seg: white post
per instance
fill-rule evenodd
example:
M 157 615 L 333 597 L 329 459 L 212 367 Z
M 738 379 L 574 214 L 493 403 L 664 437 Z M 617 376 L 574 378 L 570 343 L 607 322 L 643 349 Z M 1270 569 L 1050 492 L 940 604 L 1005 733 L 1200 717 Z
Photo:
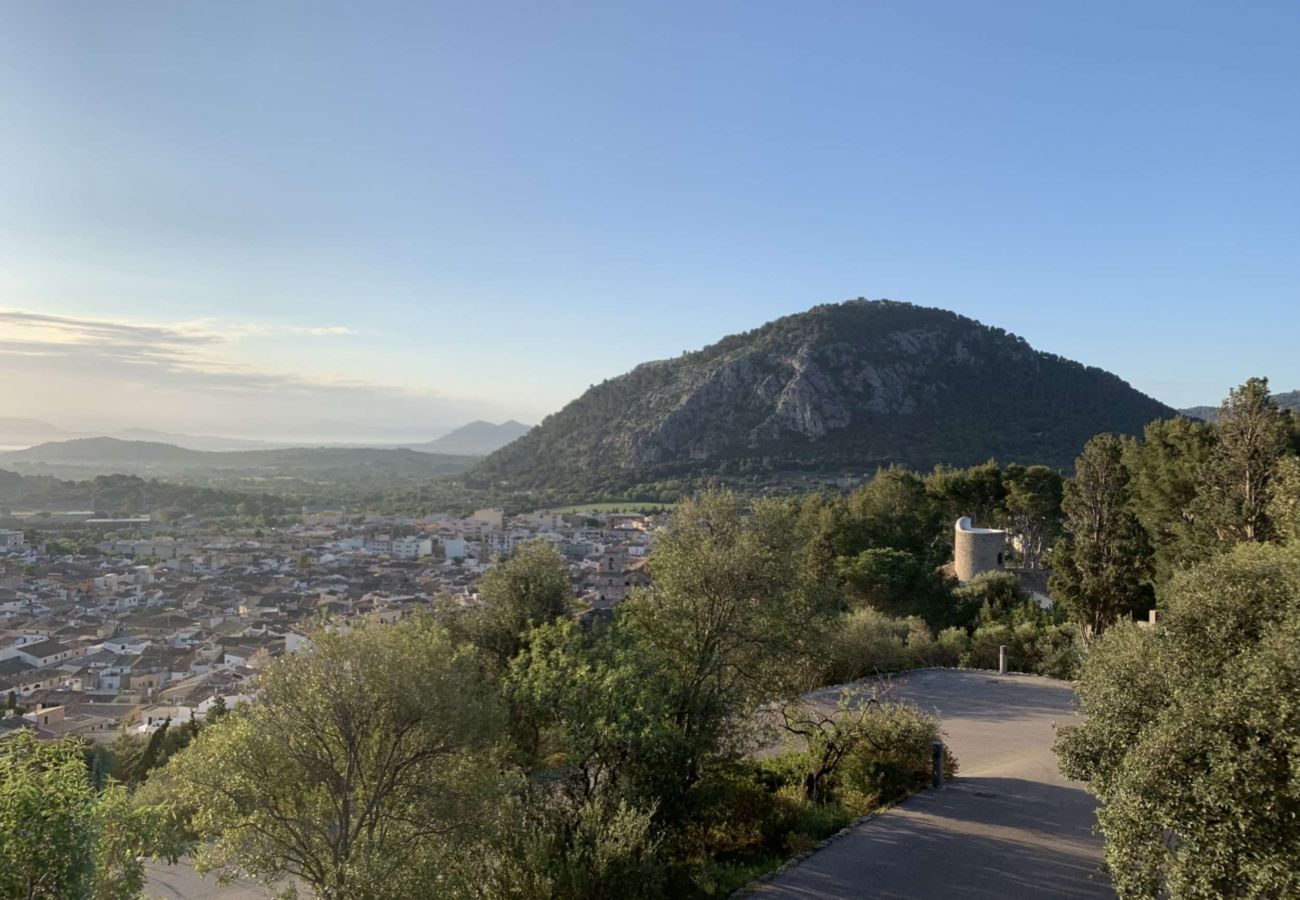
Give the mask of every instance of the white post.
M 999 650 L 999 674 L 1007 674 L 1007 645 L 1000 645 Z

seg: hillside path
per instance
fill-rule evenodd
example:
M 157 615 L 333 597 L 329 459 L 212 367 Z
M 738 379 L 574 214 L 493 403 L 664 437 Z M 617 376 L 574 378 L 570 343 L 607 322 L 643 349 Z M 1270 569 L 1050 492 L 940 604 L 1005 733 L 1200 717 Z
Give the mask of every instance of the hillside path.
M 1012 898 L 1114 898 L 1113 888 L 1101 870 L 1102 840 L 1090 831 L 1095 821 L 1095 801 L 1083 788 L 1059 775 L 1053 753 L 1054 725 L 1076 722 L 1071 684 L 1037 676 L 995 674 L 968 670 L 922 670 L 893 678 L 894 696 L 940 716 L 948 745 L 960 760 L 959 777 L 940 790 L 924 790 L 880 816 L 863 823 L 800 864 L 779 875 L 750 895 L 757 900 L 826 900 L 830 898 L 870 898 L 874 900 L 988 900 Z M 818 698 L 832 703 L 837 690 L 820 692 Z

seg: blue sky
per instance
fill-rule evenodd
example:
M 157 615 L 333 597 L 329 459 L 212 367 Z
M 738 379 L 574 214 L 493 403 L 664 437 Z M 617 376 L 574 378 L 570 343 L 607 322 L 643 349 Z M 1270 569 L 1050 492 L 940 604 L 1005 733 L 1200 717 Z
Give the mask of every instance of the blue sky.
M 1024 335 L 1034 346 L 1109 369 L 1174 406 L 1215 401 L 1250 374 L 1266 374 L 1280 391 L 1299 387 L 1300 145 L 1300 5 L 1293 3 L 703 3 L 6 3 L 0 13 L 0 377 L 22 388 L 0 395 L 0 415 L 36 415 L 73 427 L 118 424 L 268 433 L 324 419 L 380 425 L 453 425 L 477 416 L 535 421 L 601 379 L 818 303 L 868 295 L 949 308 Z

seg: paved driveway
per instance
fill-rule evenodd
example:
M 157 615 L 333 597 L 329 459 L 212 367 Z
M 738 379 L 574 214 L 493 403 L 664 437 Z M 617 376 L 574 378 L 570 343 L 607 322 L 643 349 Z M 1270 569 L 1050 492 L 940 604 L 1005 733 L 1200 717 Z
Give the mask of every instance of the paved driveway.
M 147 898 L 162 898 L 166 900 L 267 900 L 274 897 L 276 891 L 259 883 L 242 879 L 227 885 L 218 885 L 216 874 L 200 877 L 188 862 L 171 865 L 155 862 L 150 862 L 145 865 L 149 877 L 142 895 Z M 311 896 L 310 892 L 303 892 L 303 896 Z
M 923 791 L 886 813 L 859 826 L 806 861 L 780 875 L 752 895 L 759 900 L 845 898 L 936 900 L 940 898 L 1114 898 L 1114 893 L 1101 871 L 1102 841 L 1090 831 L 1095 819 L 1095 802 L 1082 788 L 1059 775 L 1052 752 L 1053 724 L 1073 721 L 1071 685 L 1042 677 L 950 670 L 926 670 L 894 678 L 895 696 L 937 713 L 960 764 L 959 778 L 943 789 Z M 829 700 L 833 691 L 819 694 Z

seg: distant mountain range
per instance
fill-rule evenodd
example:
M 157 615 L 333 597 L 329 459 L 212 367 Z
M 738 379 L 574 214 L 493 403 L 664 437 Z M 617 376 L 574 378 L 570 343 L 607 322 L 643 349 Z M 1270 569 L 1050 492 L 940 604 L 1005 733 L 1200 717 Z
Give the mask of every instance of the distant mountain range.
M 309 437 L 299 440 L 276 441 L 178 433 L 142 428 L 128 428 L 108 433 L 71 431 L 41 420 L 28 418 L 0 417 L 0 448 L 24 448 L 46 443 L 98 437 L 109 437 L 124 441 L 162 443 L 190 450 L 218 452 L 302 447 L 407 448 L 438 454 L 465 455 L 486 455 L 525 433 L 529 427 L 513 420 L 498 425 L 479 420 L 452 430 L 441 428 L 409 428 L 365 429 L 345 423 L 318 422 L 306 430 L 312 434 L 342 435 L 368 433 L 371 439 L 340 439 L 320 440 Z M 431 440 L 411 441 L 408 437 L 412 432 L 436 435 Z
M 1139 392 L 1111 373 L 1033 349 L 1022 338 L 948 311 L 883 300 L 855 300 L 789 316 L 674 359 L 647 363 L 594 387 L 517 440 L 488 457 L 469 474 L 476 481 L 512 487 L 575 493 L 628 488 L 638 484 L 684 476 L 792 471 L 865 473 L 883 464 L 900 463 L 924 469 L 939 463 L 962 465 L 990 459 L 1069 467 L 1086 441 L 1099 432 L 1139 433 L 1150 420 L 1177 415 L 1175 410 Z
M 79 477 L 117 473 L 168 476 L 200 471 L 233 471 L 268 475 L 350 470 L 359 471 L 389 470 L 416 477 L 434 477 L 463 471 L 479 458 L 473 456 L 428 453 L 404 448 L 366 448 L 332 447 L 215 451 L 195 450 L 155 441 L 127 441 L 107 436 L 45 443 L 27 449 L 0 453 L 0 467 L 11 469 Z
M 1212 422 L 1218 419 L 1219 406 L 1197 406 L 1180 410 L 1183 415 Z M 1300 413 L 1300 390 L 1272 395 L 1281 408 L 1290 410 Z

